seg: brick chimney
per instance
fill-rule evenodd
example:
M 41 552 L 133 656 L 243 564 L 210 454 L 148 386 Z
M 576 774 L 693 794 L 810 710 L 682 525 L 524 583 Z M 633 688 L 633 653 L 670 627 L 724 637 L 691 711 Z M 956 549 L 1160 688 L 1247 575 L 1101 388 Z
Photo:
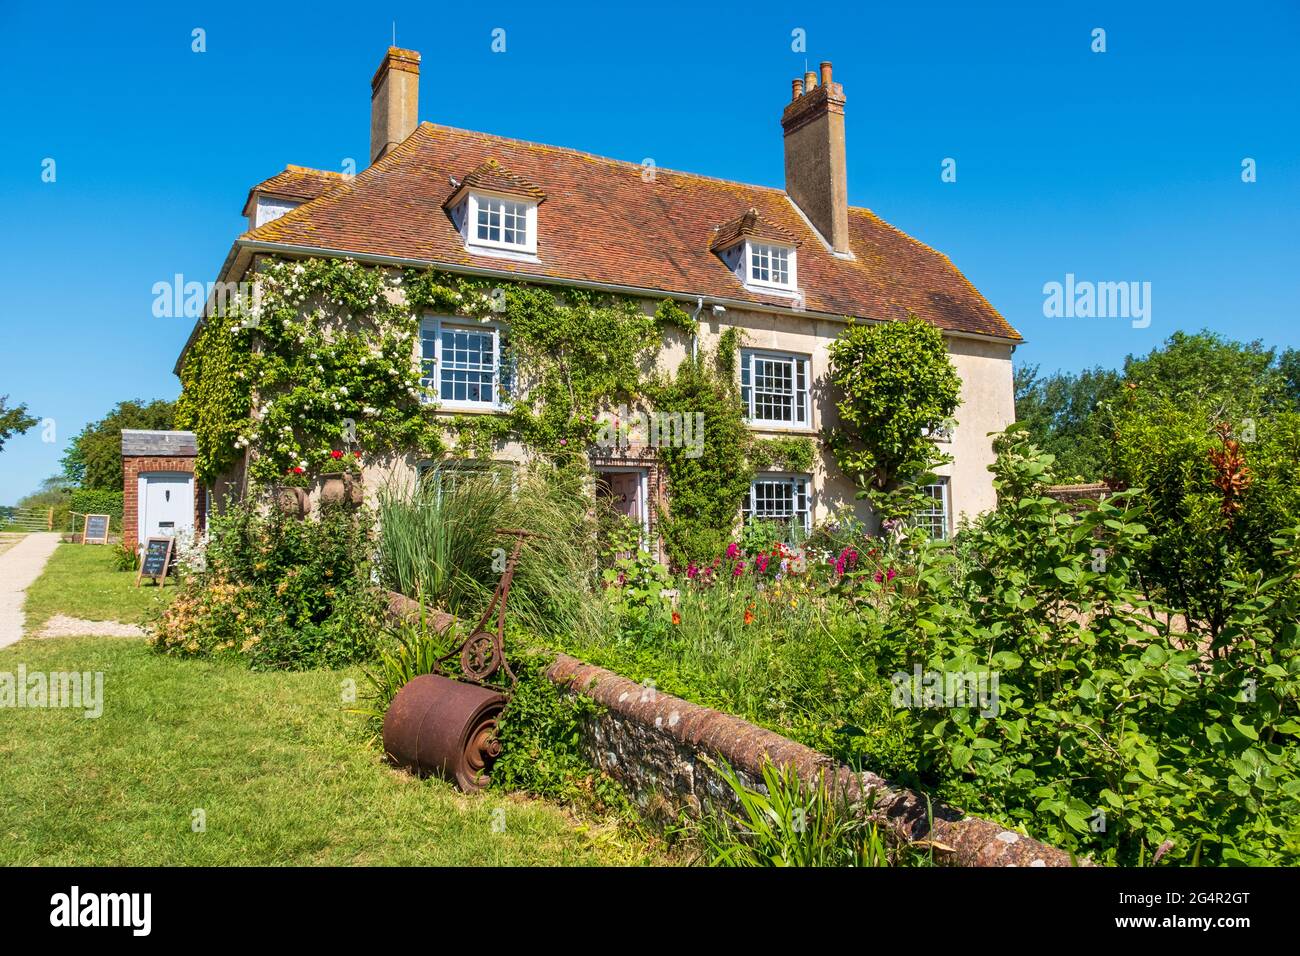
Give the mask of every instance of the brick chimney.
M 792 100 L 783 110 L 782 123 L 784 133 L 786 192 L 838 254 L 849 255 L 847 185 L 844 122 L 844 97 L 842 87 L 832 81 L 832 63 L 823 61 L 820 65 L 820 85 L 816 73 L 808 71 L 802 79 L 796 78 L 792 85 Z
M 420 53 L 390 46 L 372 79 L 372 98 L 370 146 L 372 164 L 409 136 L 418 125 L 417 113 Z

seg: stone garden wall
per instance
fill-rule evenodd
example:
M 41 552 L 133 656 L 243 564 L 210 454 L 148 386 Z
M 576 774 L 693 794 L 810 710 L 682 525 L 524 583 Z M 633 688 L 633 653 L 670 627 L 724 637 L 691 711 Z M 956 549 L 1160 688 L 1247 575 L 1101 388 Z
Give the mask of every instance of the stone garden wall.
M 793 765 L 805 783 L 824 780 L 842 791 L 853 802 L 871 806 L 871 815 L 898 840 L 934 849 L 936 860 L 959 866 L 1071 866 L 1070 855 L 986 820 L 962 814 L 942 804 L 929 805 L 924 795 L 892 785 L 872 772 L 855 772 L 820 752 L 723 712 L 697 705 L 562 654 L 547 670 L 548 678 L 569 692 L 587 696 L 601 706 L 585 727 L 583 745 L 590 762 L 623 785 L 642 808 L 653 814 L 699 813 L 702 809 L 734 808 L 732 794 L 716 768 L 723 761 L 750 787 L 761 781 L 765 760 L 781 767 Z M 419 614 L 416 602 L 390 592 L 390 615 L 409 619 Z M 441 631 L 455 620 L 448 614 L 426 611 L 431 626 Z

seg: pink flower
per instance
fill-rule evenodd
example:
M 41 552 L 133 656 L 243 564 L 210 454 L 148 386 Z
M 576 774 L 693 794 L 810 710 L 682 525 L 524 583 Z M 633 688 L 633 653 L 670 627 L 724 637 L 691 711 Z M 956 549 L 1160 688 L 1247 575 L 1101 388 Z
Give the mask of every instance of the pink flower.
M 887 580 L 892 581 L 896 575 L 896 571 L 892 568 L 889 568 L 887 572 Z
M 761 554 L 755 558 L 755 562 L 756 568 L 759 573 L 765 573 L 769 560 L 769 556 L 766 554 Z
M 884 579 L 884 575 L 880 572 L 876 572 L 874 576 L 874 581 L 877 583 L 883 583 Z
M 699 573 L 699 569 L 692 563 L 688 565 L 686 573 L 687 579 L 694 579 Z
M 726 553 L 727 558 L 732 559 L 737 557 L 740 549 L 736 543 L 732 542 L 727 546 Z
M 744 572 L 745 566 L 744 562 L 739 562 L 733 570 L 733 577 L 741 576 Z

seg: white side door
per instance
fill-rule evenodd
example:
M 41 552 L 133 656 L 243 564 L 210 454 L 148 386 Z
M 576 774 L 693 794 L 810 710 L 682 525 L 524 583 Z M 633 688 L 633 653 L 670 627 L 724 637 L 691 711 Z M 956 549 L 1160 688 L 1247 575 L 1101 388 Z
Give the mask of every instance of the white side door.
M 193 476 L 183 473 L 146 473 L 139 476 L 139 540 L 143 543 L 149 536 L 173 536 L 192 529 L 194 509 L 193 496 Z

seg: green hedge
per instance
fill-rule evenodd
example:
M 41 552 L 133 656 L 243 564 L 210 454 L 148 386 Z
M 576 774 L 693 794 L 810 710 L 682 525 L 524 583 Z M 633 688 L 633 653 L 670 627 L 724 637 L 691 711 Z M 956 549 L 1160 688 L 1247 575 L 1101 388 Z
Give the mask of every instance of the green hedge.
M 108 514 L 110 518 L 110 530 L 121 531 L 123 511 L 123 491 L 116 491 L 83 489 L 74 491 L 70 497 L 69 508 L 80 515 L 91 514 Z M 81 517 L 77 517 L 78 526 L 75 530 L 80 530 Z

